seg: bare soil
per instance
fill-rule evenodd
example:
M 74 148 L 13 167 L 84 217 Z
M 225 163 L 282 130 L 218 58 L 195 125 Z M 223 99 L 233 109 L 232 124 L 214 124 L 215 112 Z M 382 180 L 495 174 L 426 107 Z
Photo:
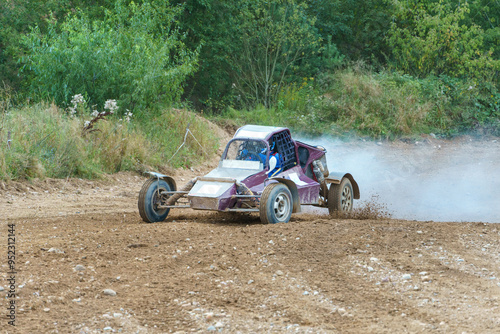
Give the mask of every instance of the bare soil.
M 16 252 L 16 327 L 8 326 L 6 316 L 1 317 L 0 331 L 11 333 L 153 333 L 188 332 L 267 333 L 500 333 L 500 225 L 484 222 L 436 222 L 428 220 L 403 220 L 369 215 L 363 219 L 335 219 L 328 217 L 326 211 L 310 211 L 293 215 L 289 224 L 261 225 L 258 215 L 234 215 L 181 209 L 172 211 L 165 222 L 153 224 L 142 223 L 137 210 L 137 196 L 145 177 L 129 173 L 120 173 L 101 181 L 78 180 L 41 180 L 0 184 L 0 239 L 4 249 L 0 266 L 0 295 L 5 296 L 8 290 L 7 240 L 8 224 L 15 224 Z M 191 170 L 175 170 L 175 176 L 180 184 L 211 169 L 214 163 Z M 397 144 L 391 149 L 399 155 L 404 153 Z M 1 313 L 5 315 L 8 301 L 5 297 Z M 105 289 L 115 290 L 116 296 L 104 294 Z M 498 154 L 498 144 L 491 149 Z

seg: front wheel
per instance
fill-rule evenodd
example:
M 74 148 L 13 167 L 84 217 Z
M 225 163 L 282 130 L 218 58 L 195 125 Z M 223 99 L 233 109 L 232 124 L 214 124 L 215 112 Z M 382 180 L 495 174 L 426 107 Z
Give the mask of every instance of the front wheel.
M 351 182 L 348 178 L 344 178 L 340 184 L 331 184 L 328 193 L 327 203 L 330 216 L 339 213 L 343 214 L 351 212 L 353 208 L 353 190 Z
M 262 193 L 260 201 L 260 218 L 263 224 L 287 223 L 290 219 L 292 211 L 292 198 L 291 193 L 286 185 L 279 183 L 274 183 L 267 186 Z
M 162 191 L 171 191 L 170 186 L 164 180 L 152 178 L 146 181 L 142 187 L 139 194 L 138 205 L 140 216 L 147 223 L 151 223 L 164 221 L 169 213 L 170 209 L 161 209 L 157 207 L 160 205 L 165 204 L 168 195 L 162 194 Z

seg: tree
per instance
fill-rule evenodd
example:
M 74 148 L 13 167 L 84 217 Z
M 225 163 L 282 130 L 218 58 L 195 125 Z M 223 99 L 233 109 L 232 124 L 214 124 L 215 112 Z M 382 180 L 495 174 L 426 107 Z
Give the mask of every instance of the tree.
M 240 1 L 214 0 L 171 0 L 172 3 L 181 5 L 185 8 L 179 19 L 180 30 L 187 35 L 185 42 L 187 47 L 191 49 L 199 49 L 199 69 L 187 82 L 184 97 L 192 102 L 195 108 L 199 110 L 208 110 L 212 112 L 217 112 L 234 103 L 234 91 L 231 77 L 233 69 L 229 56 L 236 53 L 240 52 L 240 45 L 237 39 L 240 23 L 231 19 L 240 14 Z
M 363 59 L 367 61 L 377 60 L 380 63 L 385 63 L 385 57 L 390 54 L 385 37 L 390 27 L 391 19 L 394 9 L 394 0 L 301 0 L 307 4 L 307 11 L 309 16 L 316 18 L 315 25 L 323 41 L 327 41 L 329 36 L 331 36 L 331 40 L 339 49 L 342 54 L 348 57 L 352 60 Z
M 493 50 L 484 48 L 484 32 L 482 28 L 468 20 L 469 6 L 467 1 L 456 7 L 450 4 L 442 2 L 425 4 L 419 1 L 411 2 L 402 2 L 395 21 L 390 29 L 388 41 L 392 48 L 397 67 L 410 74 L 422 77 L 432 74 L 437 75 L 443 74 L 455 77 L 469 77 L 477 80 L 484 79 L 491 80 L 496 70 L 500 69 L 500 62 L 492 57 Z
M 233 17 L 233 22 L 238 25 L 238 34 L 236 43 L 240 44 L 240 52 L 229 55 L 233 69 L 234 86 L 240 93 L 243 100 L 249 105 L 262 104 L 266 107 L 270 107 L 276 100 L 277 96 L 289 77 L 299 73 L 300 66 L 319 53 L 321 47 L 320 43 L 321 39 L 314 29 L 314 20 L 307 16 L 304 5 L 299 5 L 291 0 L 245 0 L 241 5 L 241 10 L 238 16 Z
M 470 11 L 469 19 L 474 23 L 480 26 L 484 32 L 484 47 L 488 50 L 493 49 L 492 57 L 495 59 L 500 59 L 500 1 L 480 0 L 478 1 L 473 1 L 469 3 Z

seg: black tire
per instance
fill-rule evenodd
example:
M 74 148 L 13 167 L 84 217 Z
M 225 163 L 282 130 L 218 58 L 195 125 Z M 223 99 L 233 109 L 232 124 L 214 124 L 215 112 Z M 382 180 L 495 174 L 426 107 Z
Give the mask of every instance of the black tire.
M 260 218 L 262 223 L 267 224 L 285 223 L 289 222 L 293 208 L 293 202 L 291 193 L 287 186 L 281 183 L 274 183 L 267 186 L 262 193 L 260 200 Z
M 171 209 L 157 209 L 160 199 L 158 195 L 159 191 L 171 191 L 171 189 L 167 182 L 163 180 L 153 179 L 153 178 L 146 181 L 143 185 L 141 189 L 139 194 L 138 205 L 140 215 L 144 222 L 149 223 L 160 222 L 165 220 L 170 210 Z
M 327 203 L 330 216 L 331 215 L 337 214 L 341 213 L 342 214 L 351 212 L 353 208 L 353 197 L 354 195 L 352 185 L 348 178 L 344 178 L 340 184 L 331 184 L 328 193 Z

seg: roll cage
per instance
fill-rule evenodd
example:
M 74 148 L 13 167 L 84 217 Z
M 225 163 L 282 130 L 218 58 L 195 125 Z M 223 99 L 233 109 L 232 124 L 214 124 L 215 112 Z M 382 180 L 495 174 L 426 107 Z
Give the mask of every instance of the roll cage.
M 267 141 L 261 139 L 245 138 L 234 138 L 229 141 L 221 158 L 220 164 L 228 164 L 227 161 L 245 161 L 245 164 L 238 164 L 233 162 L 232 164 L 236 166 L 240 165 L 243 166 L 248 165 L 249 162 L 257 161 L 257 162 L 261 163 L 261 169 L 264 169 L 268 167 L 269 155 L 269 145 Z

